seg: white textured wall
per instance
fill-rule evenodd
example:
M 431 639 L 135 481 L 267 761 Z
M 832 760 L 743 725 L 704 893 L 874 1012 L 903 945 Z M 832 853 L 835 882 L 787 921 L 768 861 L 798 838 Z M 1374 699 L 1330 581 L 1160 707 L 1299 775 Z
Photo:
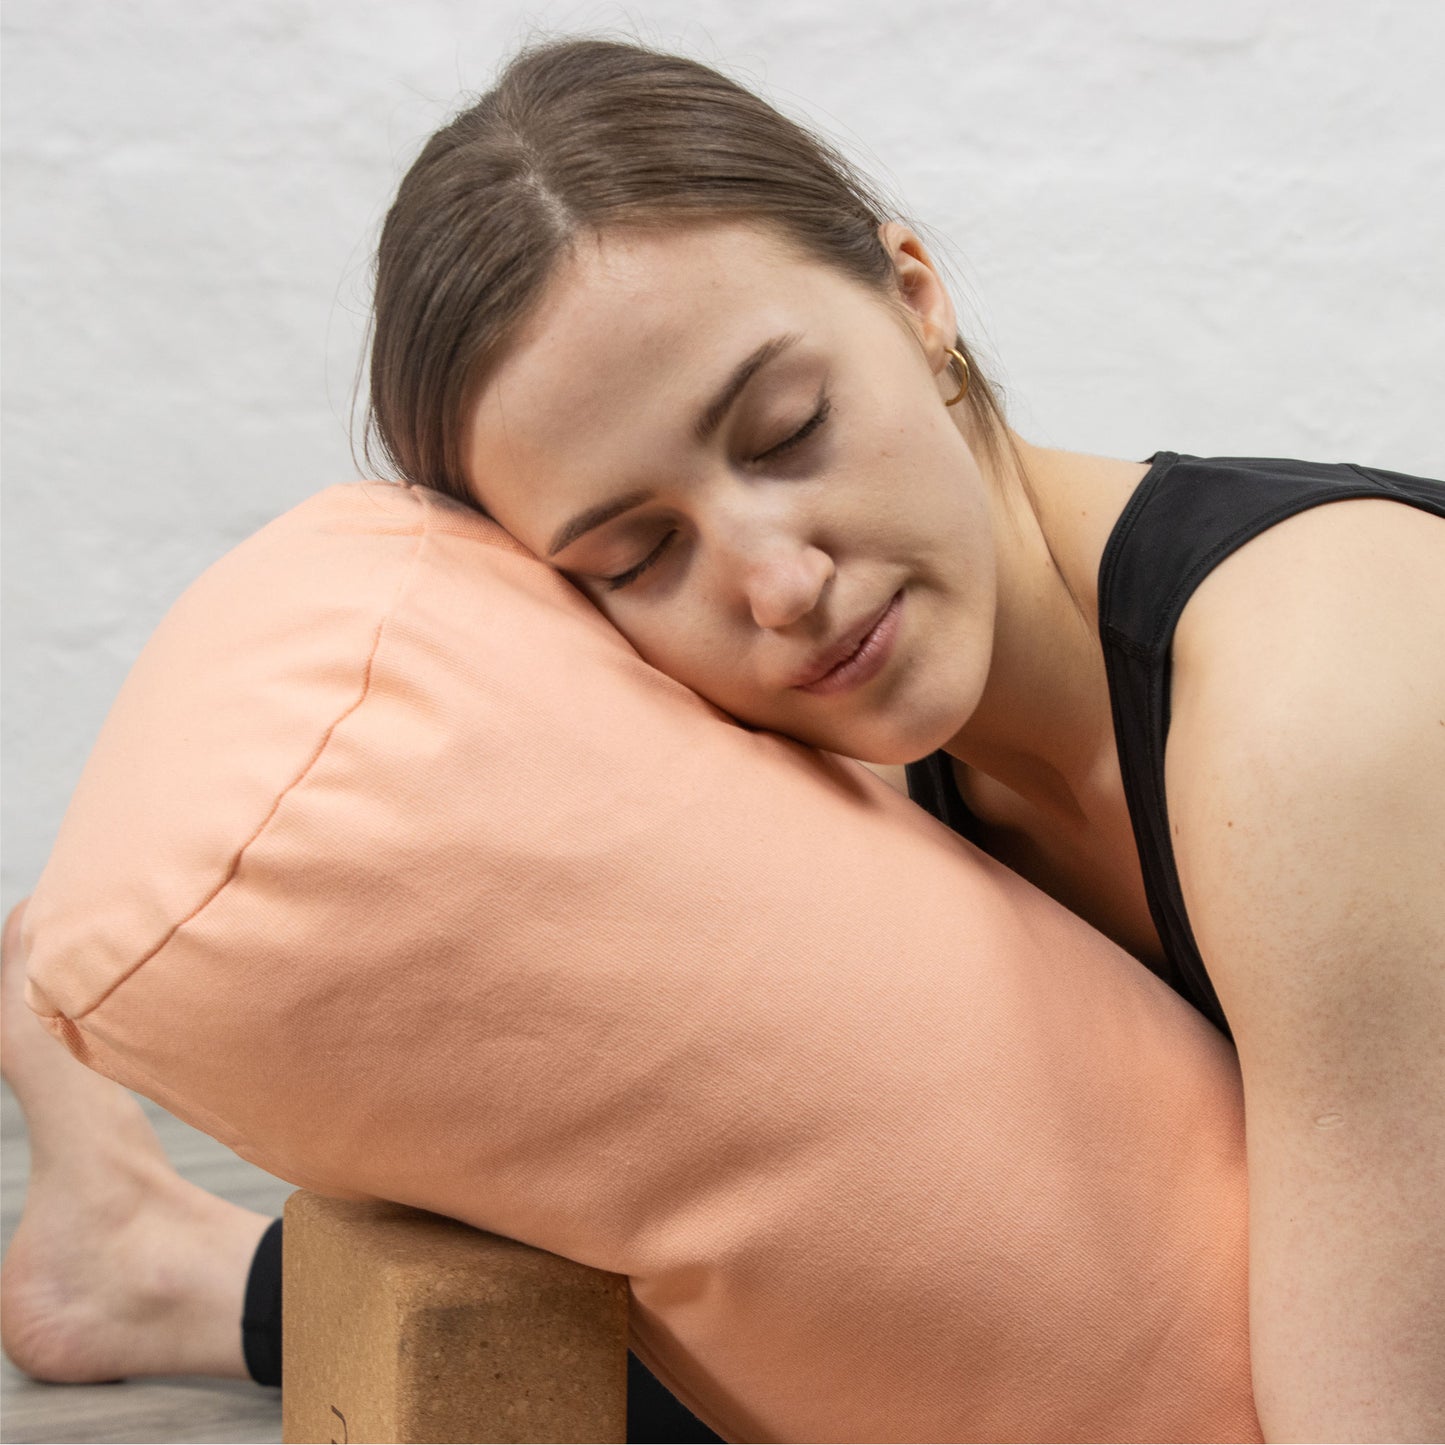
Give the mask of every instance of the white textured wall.
M 4 0 L 4 905 L 21 896 L 41 868 L 78 770 L 126 668 L 171 600 L 208 563 L 277 512 L 353 472 L 346 429 L 374 229 L 399 175 L 427 133 L 531 31 L 620 29 L 730 67 L 841 139 L 904 195 L 910 214 L 950 240 L 966 311 L 1003 375 L 1016 424 L 1033 440 L 1134 458 L 1161 449 L 1355 460 L 1442 475 L 1445 365 L 1445 3 L 1432 0 L 663 0 L 617 5 L 421 0 Z

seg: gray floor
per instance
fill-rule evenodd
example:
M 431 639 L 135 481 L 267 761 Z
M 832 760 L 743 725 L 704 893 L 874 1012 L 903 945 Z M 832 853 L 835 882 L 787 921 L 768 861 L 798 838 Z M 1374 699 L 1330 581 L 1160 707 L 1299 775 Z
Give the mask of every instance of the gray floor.
M 280 1392 L 246 1382 L 177 1377 L 127 1381 L 107 1385 L 61 1386 L 32 1382 L 4 1359 L 0 1382 L 0 1442 L 207 1442 L 279 1442 L 281 1438 Z M 221 1145 L 142 1100 L 172 1160 L 182 1174 L 207 1189 L 256 1210 L 279 1214 L 292 1186 L 253 1167 Z M 3 1107 L 0 1111 L 0 1166 L 0 1234 L 6 1247 L 20 1214 L 28 1169 L 28 1148 L 21 1113 L 8 1087 L 3 1087 Z

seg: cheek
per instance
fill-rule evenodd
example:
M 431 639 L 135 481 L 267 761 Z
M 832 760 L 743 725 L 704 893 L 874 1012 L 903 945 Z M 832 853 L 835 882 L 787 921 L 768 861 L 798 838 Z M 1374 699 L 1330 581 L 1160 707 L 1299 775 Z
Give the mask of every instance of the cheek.
M 680 597 L 670 598 L 629 618 L 627 607 L 614 608 L 612 616 L 604 604 L 602 611 L 646 663 L 719 705 L 728 706 L 723 696 L 731 686 L 735 695 L 741 665 L 715 622 L 710 622 Z
M 970 450 L 949 415 L 929 397 L 921 401 L 911 392 L 898 399 L 898 410 L 888 419 L 875 416 L 873 425 L 862 428 L 847 462 L 847 492 L 859 500 L 870 524 L 882 534 L 906 538 L 933 554 L 945 540 L 950 548 L 972 534 L 986 515 L 982 481 Z

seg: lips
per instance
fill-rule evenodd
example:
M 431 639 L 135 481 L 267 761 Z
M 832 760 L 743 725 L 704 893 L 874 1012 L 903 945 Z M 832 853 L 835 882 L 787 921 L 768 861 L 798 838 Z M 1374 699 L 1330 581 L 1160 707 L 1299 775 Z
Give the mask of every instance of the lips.
M 869 614 L 844 632 L 838 640 L 811 660 L 808 665 L 799 671 L 789 685 L 795 688 L 811 688 L 854 659 L 899 602 L 902 593 L 895 593 L 876 611 Z

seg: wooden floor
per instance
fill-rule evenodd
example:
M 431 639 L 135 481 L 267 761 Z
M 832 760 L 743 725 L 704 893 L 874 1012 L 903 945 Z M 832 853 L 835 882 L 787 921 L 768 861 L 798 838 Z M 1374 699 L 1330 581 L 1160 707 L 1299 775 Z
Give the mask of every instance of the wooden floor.
M 178 1377 L 127 1381 L 107 1385 L 61 1386 L 32 1382 L 4 1359 L 0 1383 L 0 1442 L 207 1442 L 279 1442 L 281 1438 L 280 1391 L 247 1382 Z M 141 1100 L 174 1164 L 183 1175 L 205 1188 L 255 1210 L 277 1215 L 294 1187 L 255 1168 L 213 1140 L 184 1125 L 148 1101 Z M 28 1150 L 21 1113 L 8 1087 L 3 1087 L 3 1108 L 0 1112 L 0 1234 L 6 1247 L 20 1214 L 28 1171 Z

